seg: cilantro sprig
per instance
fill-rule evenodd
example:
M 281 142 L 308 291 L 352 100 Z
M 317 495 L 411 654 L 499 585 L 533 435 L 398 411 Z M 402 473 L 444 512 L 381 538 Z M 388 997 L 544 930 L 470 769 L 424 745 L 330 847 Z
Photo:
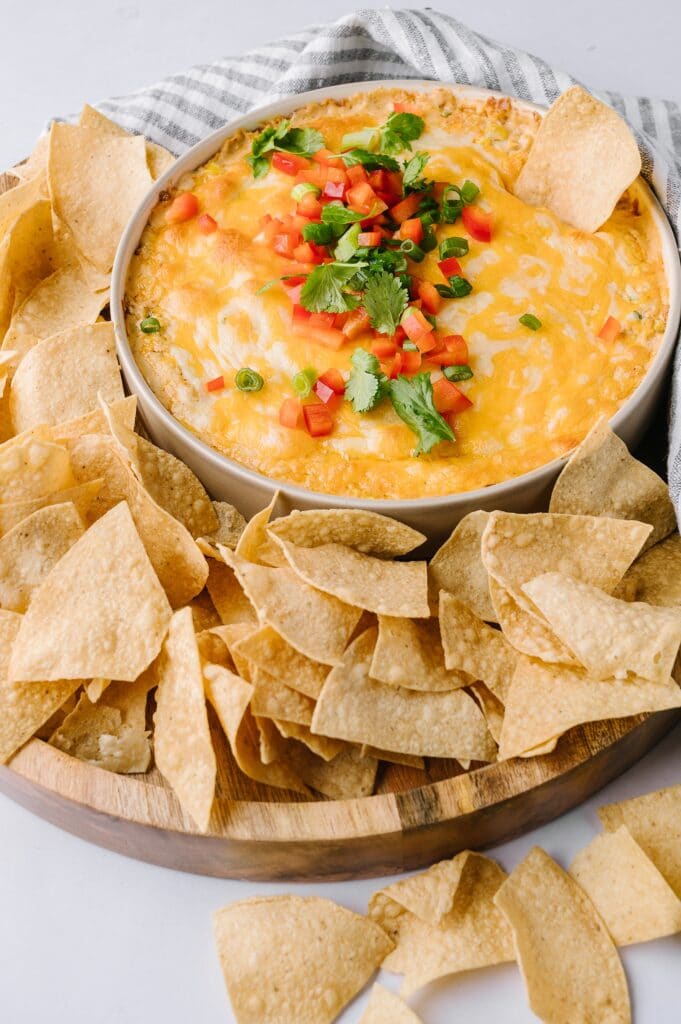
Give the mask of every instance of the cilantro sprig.
M 379 130 L 380 141 L 379 149 L 382 153 L 393 154 L 399 153 L 405 149 L 411 150 L 411 142 L 419 138 L 423 132 L 425 125 L 424 119 L 414 113 L 392 113 L 386 123 Z
M 357 308 L 361 298 L 348 290 L 348 286 L 357 273 L 358 268 L 362 265 L 354 262 L 335 262 L 320 265 L 309 274 L 301 291 L 300 304 L 310 312 L 324 312 L 343 313 Z
M 363 301 L 371 326 L 380 333 L 390 335 L 394 334 L 400 321 L 401 316 L 409 301 L 409 293 L 398 278 L 384 270 L 379 270 L 368 278 L 364 294 Z
M 423 171 L 430 158 L 429 154 L 424 151 L 418 152 L 405 164 L 403 174 L 403 186 L 405 193 L 408 191 L 422 191 L 427 189 L 432 185 L 430 181 L 422 176 Z
M 290 128 L 290 120 L 282 120 L 277 126 L 269 125 L 252 142 L 251 153 L 247 160 L 253 170 L 254 177 L 259 178 L 266 174 L 269 168 L 269 159 L 265 154 L 278 150 L 301 156 L 311 156 L 324 146 L 324 139 L 321 133 L 315 129 L 307 128 Z
M 346 164 L 361 163 L 368 169 L 376 169 L 380 167 L 396 171 L 400 169 L 397 161 L 389 159 L 405 150 L 411 150 L 411 143 L 420 137 L 425 127 L 425 122 L 420 116 L 407 112 L 391 114 L 383 125 L 374 129 L 365 129 L 360 132 L 352 132 L 345 136 L 341 143 L 341 149 L 349 150 L 352 155 L 348 160 L 348 152 L 342 154 Z
M 345 398 L 352 403 L 354 411 L 358 413 L 365 413 L 374 408 L 387 394 L 387 377 L 382 373 L 378 359 L 375 355 L 364 349 L 357 348 L 351 357 L 351 373 L 346 385 Z
M 445 419 L 437 412 L 434 403 L 432 382 L 429 373 L 421 373 L 409 379 L 401 375 L 387 385 L 392 404 L 397 414 L 416 435 L 419 441 L 413 454 L 429 453 L 436 444 L 444 440 L 451 441 L 455 440 L 454 432 Z

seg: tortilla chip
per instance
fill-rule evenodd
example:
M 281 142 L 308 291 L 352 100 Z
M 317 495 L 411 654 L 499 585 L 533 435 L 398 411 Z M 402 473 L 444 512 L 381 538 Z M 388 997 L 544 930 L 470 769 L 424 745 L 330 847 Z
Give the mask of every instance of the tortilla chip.
M 247 637 L 257 628 L 256 624 L 249 622 L 240 622 L 216 627 L 210 631 L 222 641 L 227 649 L 237 674 L 248 683 L 253 683 L 251 668 L 251 663 L 239 653 L 238 643 Z M 228 663 L 225 667 L 232 668 Z
M 254 716 L 254 720 L 259 734 L 259 754 L 261 762 L 265 765 L 275 762 L 285 757 L 288 747 L 287 740 L 278 729 L 273 720 Z
M 484 620 L 490 622 L 496 621 L 496 614 L 489 592 L 489 576 L 482 561 L 481 548 L 481 539 L 489 518 L 489 512 L 478 510 L 468 514 L 459 522 L 448 539 L 438 550 L 431 560 L 428 567 L 431 601 L 437 606 L 440 589 L 453 594 Z
M 84 685 L 85 692 L 92 703 L 96 703 L 100 699 L 102 695 L 111 684 L 112 681 L 104 678 L 96 678 Z
M 375 984 L 372 989 L 369 1002 L 358 1024 L 422 1024 L 419 1017 L 397 996 L 379 984 Z
M 103 483 L 101 479 L 61 490 L 31 500 L 0 503 L 0 537 L 5 535 L 20 523 L 39 510 L 63 503 L 68 503 L 73 505 L 81 518 L 85 518 Z
M 216 549 L 219 544 L 234 550 L 242 533 L 246 527 L 246 521 L 238 510 L 226 502 L 214 501 L 212 505 L 219 522 L 217 529 L 206 538 Z
M 176 794 L 184 811 L 190 816 L 201 832 L 207 832 L 215 792 L 216 760 L 211 741 L 204 692 L 202 668 L 190 608 L 184 608 L 173 615 L 157 666 L 158 686 L 156 692 L 154 744 L 156 765 Z
M 384 750 L 373 746 L 369 744 L 362 744 L 359 749 L 363 757 L 369 757 L 392 764 L 399 765 L 423 771 L 425 768 L 425 763 L 423 757 L 403 753 Z
M 607 516 L 650 524 L 654 528 L 643 547 L 644 551 L 676 529 L 676 517 L 666 484 L 655 472 L 632 456 L 624 442 L 612 432 L 606 418 L 601 418 L 573 453 L 554 486 L 550 504 L 550 512 L 580 515 Z
M 592 901 L 616 944 L 621 946 L 650 940 L 681 932 L 681 901 L 625 827 L 621 826 L 616 831 L 599 835 L 583 850 L 578 853 L 570 868 L 570 873 Z
M 17 612 L 24 612 L 28 606 L 32 593 L 50 572 L 59 560 L 84 533 L 83 523 L 74 505 L 69 503 L 52 505 L 35 512 L 7 533 L 0 541 L 0 607 Z
M 347 747 L 330 761 L 326 761 L 299 744 L 296 749 L 289 755 L 293 764 L 303 780 L 309 787 L 334 800 L 357 799 L 371 796 L 374 790 L 379 761 L 374 757 L 364 755 L 357 746 Z
M 57 270 L 48 277 L 38 283 L 14 314 L 2 344 L 3 350 L 14 350 L 16 354 L 13 361 L 16 366 L 38 342 L 63 332 L 95 323 L 107 299 L 105 294 L 92 292 L 84 280 L 79 267 L 68 266 Z
M 4 335 L 9 324 L 12 312 L 19 307 L 39 283 L 53 272 L 54 239 L 51 207 L 48 200 L 38 200 L 18 217 L 0 243 L 0 336 Z
M 599 818 L 607 832 L 614 832 L 624 824 L 632 836 L 672 888 L 677 896 L 681 899 L 681 785 L 676 785 L 618 803 L 605 805 L 598 809 Z
M 47 163 L 47 156 L 49 141 L 49 134 L 45 133 L 39 137 L 29 157 L 25 160 L 11 168 L 11 173 L 23 182 L 30 181 L 45 175 Z
M 256 564 L 275 566 L 282 566 L 288 564 L 277 544 L 273 542 L 266 529 L 273 511 L 279 499 L 279 492 L 276 492 L 267 506 L 252 517 L 240 535 L 235 548 L 235 554 L 239 557 Z
M 366 743 L 379 748 L 423 756 L 458 758 L 489 761 L 495 757 L 496 747 L 487 729 L 483 715 L 474 700 L 461 689 L 433 693 L 416 691 L 376 682 L 369 675 L 377 634 L 376 628 L 370 628 L 353 642 L 345 653 L 342 663 L 330 672 L 316 706 L 311 727 L 313 732 L 357 743 Z
M 605 594 L 600 590 L 559 573 L 547 573 L 525 584 L 523 589 L 544 616 L 557 636 L 573 653 L 590 674 L 601 680 L 610 677 L 625 678 L 628 672 L 662 684 L 670 677 L 681 641 L 681 610 L 656 607 L 641 603 L 628 603 Z
M 427 594 L 427 566 L 425 562 L 396 562 L 370 556 L 340 544 L 323 544 L 313 548 L 303 548 L 278 539 L 288 561 L 295 572 L 304 582 L 350 605 L 379 614 L 400 617 L 428 618 L 430 613 Z
M 116 448 L 116 441 L 103 435 L 87 435 L 70 444 L 71 461 L 77 481 L 81 483 L 89 480 L 103 478 L 104 483 L 91 508 L 90 517 L 97 518 L 108 511 L 120 501 L 126 501 L 155 571 L 164 588 L 173 607 L 180 607 L 201 591 L 206 583 L 208 572 L 206 561 L 188 531 L 156 503 L 143 487 L 131 467 Z
M 68 452 L 65 447 L 45 440 L 32 432 L 11 439 L 0 446 L 0 492 L 4 502 L 14 503 L 33 501 L 75 485 L 75 481 Z
M 20 628 L 22 617 L 16 613 L 0 610 L 0 763 L 4 763 L 46 723 L 80 686 L 81 680 L 68 681 L 17 683 L 8 681 L 8 670 L 11 650 Z
M 340 544 L 370 555 L 387 558 L 397 557 L 408 553 L 426 541 L 425 535 L 398 521 L 371 511 L 356 509 L 326 509 L 322 510 L 294 511 L 287 516 L 276 520 L 268 526 L 269 532 L 285 541 L 304 548 L 314 548 L 329 544 Z
M 449 670 L 445 665 L 445 658 L 437 620 L 414 621 L 410 619 L 379 616 L 378 638 L 374 652 L 370 672 L 372 678 L 384 683 L 427 692 L 452 690 L 469 684 L 473 680 L 463 672 Z
M 681 607 L 681 537 L 677 532 L 648 550 L 634 562 L 614 592 L 614 596 L 627 600 L 638 601 L 651 605 L 665 607 Z
M 211 598 L 220 618 L 225 625 L 242 622 L 257 623 L 257 614 L 251 602 L 245 593 L 233 569 L 221 562 L 210 559 L 208 563 L 208 575 L 206 586 Z
M 505 712 L 499 752 L 500 759 L 523 755 L 559 736 L 574 726 L 589 722 L 625 717 L 681 706 L 681 690 L 673 680 L 654 683 L 640 678 L 599 680 L 580 669 L 550 664 L 520 656 L 505 702 Z
M 329 666 L 312 660 L 301 654 L 281 637 L 272 627 L 265 625 L 250 633 L 235 645 L 236 652 L 262 670 L 270 673 L 291 688 L 315 701 L 319 696 L 329 671 Z
M 127 506 L 122 502 L 96 523 L 68 550 L 34 592 L 12 653 L 10 679 L 14 681 L 103 678 L 135 681 L 159 652 L 171 615 L 170 607 L 142 544 Z
M 313 660 L 332 665 L 339 663 L 352 634 L 361 616 L 360 610 L 320 591 L 302 581 L 293 569 L 258 566 L 237 558 L 229 549 L 219 546 L 225 562 L 233 567 L 246 593 L 262 621 L 268 624 L 295 649 Z
M 253 898 L 232 904 L 216 912 L 213 919 L 216 945 L 236 1022 L 242 1024 L 331 1024 L 376 970 L 393 945 L 384 932 L 370 920 L 322 898 L 283 895 Z
M 478 681 L 470 684 L 468 688 L 483 712 L 490 732 L 495 742 L 499 745 L 502 729 L 505 710 L 503 702 L 482 682 Z M 462 764 L 465 771 L 469 767 Z
M 137 451 L 141 479 L 147 491 L 159 506 L 164 509 L 184 526 L 194 538 L 215 531 L 220 525 L 212 503 L 202 484 L 188 466 L 168 452 L 157 447 L 141 436 L 137 436 Z
M 88 104 L 85 104 L 79 118 L 79 125 L 96 130 L 103 134 L 113 135 L 125 137 L 132 137 L 130 133 L 100 112 Z M 145 139 L 147 164 L 151 175 L 154 180 L 161 176 L 175 161 L 175 156 L 163 147 Z
M 535 657 L 548 662 L 577 665 L 577 660 L 565 645 L 560 642 L 547 625 L 535 612 L 531 613 L 520 607 L 511 595 L 493 579 L 490 579 L 490 593 L 504 637 L 515 650 L 530 657 Z
M 47 198 L 47 190 L 45 174 L 35 176 L 32 180 L 22 180 L 19 184 L 5 190 L 0 196 L 0 237 L 4 236 L 18 218 L 27 210 L 34 206 L 38 200 Z
M 150 733 L 146 729 L 146 715 L 147 695 L 154 681 L 148 671 L 134 683 L 112 683 L 98 702 L 93 702 L 85 693 L 81 696 L 76 707 L 64 720 L 49 739 L 50 744 L 72 756 L 109 771 L 125 774 L 147 772 L 151 761 Z
M 286 762 L 275 762 L 263 764 L 259 755 L 260 741 L 258 728 L 248 707 L 255 691 L 253 686 L 222 666 L 210 664 L 204 667 L 204 679 L 206 694 L 216 713 L 227 738 L 234 758 L 240 770 L 249 778 L 266 785 L 302 793 L 309 792 L 295 770 Z
M 207 590 L 204 590 L 190 601 L 189 606 L 191 608 L 195 631 L 197 635 L 221 624 L 221 620 Z
M 482 538 L 482 559 L 489 573 L 514 599 L 520 607 L 532 613 L 537 611 L 522 589 L 524 584 L 535 577 L 548 572 L 560 572 L 608 592 L 612 591 L 636 557 L 652 530 L 649 525 L 623 520 L 583 516 L 562 515 L 551 513 L 522 514 L 492 512 Z
M 383 969 L 405 975 L 400 994 L 407 996 L 435 979 L 448 975 L 512 960 L 514 956 L 510 930 L 493 900 L 507 875 L 495 862 L 479 854 L 465 851 L 451 860 L 436 864 L 427 871 L 384 888 L 371 897 L 368 914 L 395 940 L 396 948 L 384 961 Z
M 50 430 L 51 439 L 60 443 L 65 443 L 74 441 L 88 434 L 107 434 L 109 430 L 108 422 L 101 406 L 84 415 L 58 424 Z M 116 421 L 125 425 L 130 431 L 134 430 L 137 406 L 136 396 L 128 396 L 106 406 L 110 414 L 115 417 Z
M 298 741 L 323 760 L 328 762 L 334 759 L 342 752 L 347 750 L 348 746 L 342 741 L 332 739 L 311 733 L 309 726 L 289 721 L 276 720 L 274 724 L 281 737 Z
M 576 84 L 562 94 L 553 104 L 542 120 L 525 163 L 515 183 L 514 192 L 525 204 L 547 207 L 553 214 L 579 231 L 594 232 L 609 218 L 622 194 L 641 172 L 641 160 L 636 141 L 626 122 L 610 107 L 598 100 Z
M 70 231 L 79 250 L 99 271 L 106 273 L 111 270 L 117 246 L 130 218 L 153 183 L 147 166 L 145 142 L 142 137 L 105 135 L 90 127 L 57 123 L 52 124 L 48 160 L 48 184 L 54 210 Z
M 109 401 L 123 400 L 124 395 L 120 371 L 116 357 L 113 323 L 102 323 L 89 326 L 80 326 L 39 342 L 25 355 L 12 380 L 10 396 L 10 408 L 15 427 L 19 432 L 41 424 L 54 425 L 83 415 L 96 407 L 98 391 Z
M 450 594 L 443 591 L 440 593 L 439 622 L 446 665 L 449 669 L 461 671 L 476 680 L 482 680 L 503 703 L 515 669 L 517 654 L 501 633 L 484 622 L 469 608 Z
M 310 725 L 314 709 L 314 702 L 300 693 L 290 688 L 273 676 L 259 668 L 253 667 L 251 675 L 255 690 L 251 702 L 251 710 L 256 716 L 282 720 L 303 725 Z
M 575 882 L 542 850 L 535 847 L 514 870 L 495 895 L 494 901 L 511 925 L 518 962 L 526 986 L 530 1007 L 542 1021 L 558 1024 L 605 1024 L 629 1024 L 631 1018 L 626 978 L 614 944 L 590 900 Z

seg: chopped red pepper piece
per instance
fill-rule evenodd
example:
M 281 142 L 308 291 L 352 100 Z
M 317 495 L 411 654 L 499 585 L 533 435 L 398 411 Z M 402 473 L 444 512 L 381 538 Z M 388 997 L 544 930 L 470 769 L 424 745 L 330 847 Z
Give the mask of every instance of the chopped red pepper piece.
M 328 180 L 325 185 L 323 191 L 323 195 L 331 199 L 343 199 L 348 191 L 346 182 L 336 182 Z
M 369 330 L 370 324 L 368 315 L 363 308 L 358 308 L 349 314 L 342 328 L 343 332 L 348 339 L 352 340 Z
M 473 404 L 454 384 L 445 378 L 441 378 L 433 383 L 433 400 L 437 411 L 442 414 L 463 412 Z
M 308 322 L 294 322 L 294 327 L 295 333 L 299 336 L 328 348 L 336 350 L 341 348 L 347 339 L 346 335 L 340 330 L 336 328 L 331 328 L 313 325 Z
M 397 343 L 391 338 L 379 338 L 371 344 L 371 349 L 372 353 L 377 356 L 379 360 L 388 359 L 395 355 L 398 348 Z
M 312 159 L 314 162 L 325 166 L 343 169 L 344 164 L 341 158 L 335 155 L 327 148 L 323 148 L 313 154 Z
M 315 313 L 311 313 L 309 320 L 310 326 L 316 327 L 329 328 L 336 326 L 336 314 L 329 312 L 317 312 Z
M 460 264 L 456 257 L 450 257 L 437 263 L 444 277 L 448 280 L 454 276 L 462 276 L 462 269 Z
M 206 382 L 205 387 L 208 392 L 212 392 L 216 391 L 221 390 L 225 387 L 224 375 L 219 376 Z
M 415 215 L 421 205 L 422 197 L 419 192 L 414 192 L 391 208 L 390 214 L 394 221 L 400 224 Z
M 622 328 L 620 322 L 615 318 L 609 315 L 597 336 L 602 340 L 608 343 L 612 343 L 621 332 Z
M 381 245 L 382 235 L 380 231 L 370 231 L 368 232 L 363 232 L 358 235 L 357 241 L 358 247 L 375 247 Z
M 442 299 L 434 285 L 428 281 L 421 281 L 418 286 L 417 293 L 422 302 L 422 308 L 432 315 L 436 315 L 440 310 L 442 303 Z
M 191 192 L 183 192 L 176 196 L 171 203 L 166 212 L 165 218 L 167 223 L 172 224 L 179 223 L 191 219 L 198 213 L 199 205 L 197 197 Z
M 291 176 L 295 176 L 302 170 L 306 170 L 310 168 L 310 161 L 303 157 L 296 154 L 274 151 L 272 158 L 272 166 L 276 169 Z
M 402 350 L 402 372 L 406 374 L 414 374 L 420 369 L 422 361 L 422 356 L 420 351 Z
M 369 177 L 367 172 L 364 167 L 359 164 L 347 168 L 347 176 L 352 186 L 367 182 Z
M 320 220 L 322 211 L 322 204 L 316 195 L 309 192 L 297 203 L 297 213 L 312 220 Z
M 401 325 L 406 333 L 410 340 L 416 343 L 427 335 L 433 331 L 433 327 L 423 315 L 420 310 L 411 305 L 402 320 Z
M 446 350 L 450 353 L 454 354 L 457 358 L 457 362 L 450 365 L 467 365 L 469 361 L 469 353 L 467 344 L 462 335 L 449 335 L 442 339 Z
M 370 214 L 380 203 L 374 191 L 367 182 L 361 182 L 351 187 L 347 193 L 347 205 L 356 212 L 361 213 Z
M 400 238 L 413 241 L 415 244 L 419 245 L 423 238 L 423 226 L 422 221 L 418 218 L 410 218 L 402 222 L 399 231 Z
M 197 219 L 197 226 L 202 233 L 207 235 L 213 233 L 218 227 L 217 223 L 211 215 L 207 213 L 202 213 Z
M 324 404 L 310 404 L 303 406 L 303 413 L 305 424 L 309 434 L 313 437 L 324 436 L 329 434 L 333 429 L 333 420 L 331 414 Z
M 279 415 L 279 421 L 282 426 L 292 429 L 296 429 L 303 426 L 303 408 L 300 402 L 294 398 L 286 398 L 283 402 L 280 408 Z
M 483 242 L 490 242 L 492 237 L 493 215 L 482 210 L 478 206 L 464 206 L 462 213 L 462 218 L 464 226 L 473 239 Z
M 336 368 L 330 368 L 319 376 L 318 380 L 330 388 L 337 394 L 344 394 L 346 385 L 342 374 L 340 370 Z

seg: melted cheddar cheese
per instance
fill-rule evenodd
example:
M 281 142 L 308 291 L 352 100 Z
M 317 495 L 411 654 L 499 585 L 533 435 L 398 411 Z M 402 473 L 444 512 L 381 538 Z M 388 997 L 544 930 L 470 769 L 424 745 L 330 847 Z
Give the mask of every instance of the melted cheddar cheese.
M 332 434 L 319 438 L 279 425 L 281 401 L 292 395 L 291 377 L 304 367 L 348 369 L 356 346 L 370 347 L 371 333 L 334 351 L 292 334 L 291 302 L 281 285 L 256 294 L 268 280 L 296 272 L 296 265 L 262 243 L 262 215 L 282 216 L 295 208 L 290 193 L 294 179 L 273 169 L 256 181 L 247 160 L 253 135 L 240 133 L 229 139 L 213 159 L 178 182 L 177 191 L 191 189 L 219 226 L 212 235 L 202 235 L 194 220 L 169 225 L 164 218 L 170 196 L 164 196 L 152 214 L 131 265 L 127 288 L 127 326 L 135 357 L 155 393 L 178 420 L 218 451 L 265 475 L 323 492 L 367 498 L 416 498 L 462 492 L 502 481 L 545 464 L 578 444 L 601 414 L 612 416 L 642 380 L 665 331 L 668 297 L 659 237 L 646 187 L 637 180 L 622 198 L 610 220 L 594 235 L 579 233 L 542 208 L 529 207 L 514 196 L 511 189 L 537 128 L 538 116 L 505 100 L 470 101 L 440 88 L 425 96 L 385 90 L 302 108 L 292 117 L 292 125 L 318 128 L 335 152 L 343 134 L 385 122 L 397 100 L 417 103 L 427 128 L 413 148 L 430 152 L 427 177 L 459 184 L 468 178 L 480 187 L 479 206 L 494 213 L 494 231 L 491 243 L 472 241 L 462 264 L 474 290 L 465 298 L 443 302 L 437 328 L 466 337 L 474 377 L 459 386 L 474 403 L 455 423 L 456 441 L 439 443 L 428 455 L 412 456 L 416 439 L 387 401 L 368 414 L 357 414 L 343 401 Z M 258 371 L 266 382 L 261 392 L 244 394 L 233 385 L 235 372 L 246 365 Z M 436 249 L 415 269 L 420 277 L 442 283 Z M 606 343 L 596 336 L 610 315 L 624 328 L 614 342 Z M 150 314 L 160 319 L 160 333 L 142 334 L 139 321 Z M 542 328 L 534 333 L 518 322 L 526 311 L 540 317 Z M 464 234 L 461 222 L 438 229 L 438 238 Z M 224 374 L 226 388 L 208 394 L 206 382 Z

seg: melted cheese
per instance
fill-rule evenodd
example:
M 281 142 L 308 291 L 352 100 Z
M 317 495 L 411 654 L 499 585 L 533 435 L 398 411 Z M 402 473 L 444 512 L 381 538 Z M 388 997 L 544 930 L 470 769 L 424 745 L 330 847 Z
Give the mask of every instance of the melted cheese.
M 165 223 L 163 202 L 152 215 L 128 278 L 128 332 L 140 366 L 161 400 L 181 422 L 221 452 L 266 475 L 330 493 L 379 498 L 413 498 L 459 492 L 489 485 L 538 467 L 577 445 L 601 414 L 611 416 L 637 387 L 660 343 L 667 316 L 667 289 L 658 235 L 644 186 L 635 182 L 603 229 L 590 237 L 574 230 L 543 209 L 529 208 L 509 191 L 536 130 L 537 116 L 503 102 L 463 103 L 438 89 L 427 99 L 417 97 L 428 127 L 417 145 L 430 151 L 429 177 L 460 183 L 468 177 L 481 187 L 480 206 L 495 213 L 492 244 L 470 241 L 470 252 L 461 262 L 474 290 L 467 298 L 443 302 L 438 328 L 467 337 L 474 378 L 461 386 L 475 404 L 456 420 L 456 442 L 439 444 L 428 456 L 412 457 L 415 438 L 386 402 L 370 414 L 358 415 L 343 402 L 332 435 L 316 439 L 278 425 L 278 408 L 291 393 L 291 376 L 304 367 L 348 369 L 350 355 L 358 344 L 371 345 L 369 334 L 333 352 L 291 334 L 291 302 L 279 285 L 260 295 L 255 294 L 266 281 L 296 270 L 296 265 L 272 252 L 259 237 L 261 217 L 292 212 L 291 178 L 273 170 L 257 182 L 245 160 L 252 137 L 240 135 L 227 142 L 216 158 L 179 182 L 179 190 L 191 188 L 220 227 L 213 235 L 201 235 L 194 220 L 172 226 Z M 293 123 L 320 128 L 333 150 L 343 133 L 385 121 L 401 91 L 384 91 L 300 110 Z M 267 382 L 259 393 L 240 393 L 233 384 L 235 372 L 244 365 L 259 371 Z M 612 345 L 596 337 L 608 316 L 615 316 L 625 328 Z M 440 283 L 436 250 L 417 268 L 419 276 Z M 138 321 L 151 312 L 163 323 L 160 335 L 141 334 Z M 517 322 L 525 311 L 539 316 L 543 327 L 534 333 Z M 207 394 L 204 382 L 223 373 L 226 390 Z M 464 233 L 461 222 L 438 231 L 438 237 Z

